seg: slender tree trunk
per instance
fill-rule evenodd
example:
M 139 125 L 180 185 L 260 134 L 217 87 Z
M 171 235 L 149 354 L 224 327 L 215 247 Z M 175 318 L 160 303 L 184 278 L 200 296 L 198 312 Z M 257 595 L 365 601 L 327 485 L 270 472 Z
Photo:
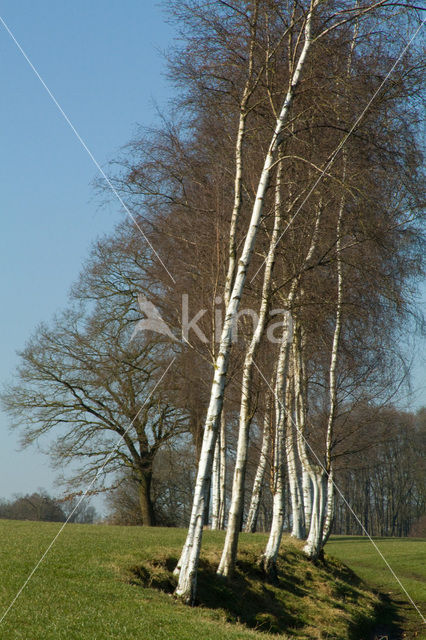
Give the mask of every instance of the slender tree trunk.
M 211 530 L 219 530 L 224 528 L 225 503 L 226 497 L 225 493 L 226 489 L 226 427 L 224 411 L 222 409 L 221 418 L 221 425 L 219 434 L 216 442 L 212 473 L 212 485 L 211 500 L 212 504 L 211 525 Z
M 285 485 L 284 480 L 285 438 L 287 374 L 290 355 L 290 345 L 294 336 L 290 338 L 290 327 L 286 326 L 283 331 L 281 347 L 277 367 L 277 379 L 275 391 L 276 407 L 276 422 L 274 456 L 274 463 L 275 485 L 273 493 L 273 514 L 270 535 L 265 551 L 261 559 L 261 565 L 266 573 L 272 576 L 276 575 L 276 563 L 280 547 L 284 517 L 284 499 Z M 317 212 L 314 229 L 309 248 L 300 270 L 298 277 L 293 281 L 287 302 L 287 308 L 291 310 L 302 274 L 303 267 L 309 264 L 313 256 L 317 242 L 319 226 L 322 210 L 321 205 Z
M 342 225 L 346 196 L 344 192 L 341 198 L 337 220 L 336 237 L 336 253 L 337 287 L 336 318 L 331 357 L 329 379 L 329 412 L 326 441 L 327 498 L 326 515 L 322 537 L 322 546 L 326 543 L 330 534 L 332 523 L 334 507 L 334 476 L 332 462 L 333 430 L 337 407 L 337 383 L 336 378 L 339 344 L 342 327 L 343 279 L 342 250 Z M 347 78 L 350 74 L 353 53 L 358 32 L 358 21 L 356 21 L 347 65 Z M 344 148 L 343 155 L 343 167 L 342 184 L 345 185 L 347 158 L 347 152 Z
M 224 529 L 225 522 L 226 502 L 226 424 L 225 415 L 222 409 L 221 417 L 220 438 L 220 456 L 219 479 L 219 503 L 218 526 L 219 529 Z
M 211 529 L 215 530 L 219 529 L 219 520 L 220 498 L 220 434 L 216 441 L 213 463 L 212 471 L 211 494 L 211 502 L 212 506 L 211 519 Z
M 343 278 L 341 250 L 342 252 L 342 224 L 345 201 L 345 194 L 343 194 L 340 205 L 338 215 L 336 235 L 337 295 L 335 328 L 334 333 L 330 366 L 329 383 L 329 389 L 330 401 L 326 441 L 326 473 L 328 478 L 327 483 L 327 500 L 326 511 L 327 515 L 322 534 L 322 547 L 326 543 L 330 534 L 332 522 L 334 503 L 334 492 L 332 458 L 333 432 L 337 406 L 337 386 L 336 377 L 338 358 L 338 351 L 342 325 Z M 345 184 L 346 166 L 346 153 L 342 162 L 344 162 L 342 183 Z
M 242 204 L 243 158 L 243 148 L 246 131 L 246 125 L 248 113 L 248 103 L 253 90 L 254 49 L 258 15 L 258 0 L 254 0 L 248 63 L 248 74 L 240 105 L 239 119 L 235 149 L 234 199 L 230 225 L 228 252 L 228 265 L 225 282 L 224 293 L 224 300 L 225 308 L 228 308 L 235 277 L 237 254 L 237 226 Z M 225 509 L 226 463 L 226 449 L 224 415 L 222 409 L 221 422 L 221 433 L 216 443 L 213 467 L 213 475 L 214 481 L 212 495 L 213 502 L 212 521 L 212 529 L 224 529 Z
M 264 481 L 270 446 L 270 431 L 271 427 L 270 420 L 270 407 L 268 402 L 265 412 L 263 429 L 262 442 L 260 456 L 253 485 L 249 510 L 246 524 L 245 531 L 249 533 L 254 533 L 256 530 L 260 502 L 261 492 Z M 268 399 L 271 397 L 268 393 Z
M 285 486 L 285 455 L 284 450 L 286 415 L 286 407 L 285 407 L 291 337 L 291 329 L 289 321 L 284 329 L 278 360 L 275 393 L 275 402 L 276 424 L 274 450 L 274 479 L 273 502 L 273 513 L 270 533 L 268 541 L 260 562 L 264 572 L 272 578 L 276 576 L 276 564 L 281 541 L 284 522 Z
M 370 494 L 370 481 L 368 477 L 365 481 L 364 488 L 365 503 L 364 510 L 364 526 L 363 535 L 366 535 L 366 531 L 368 531 L 370 527 L 369 516 Z
M 225 308 L 229 303 L 234 282 L 237 256 L 237 225 L 240 214 L 242 202 L 243 158 L 243 148 L 246 131 L 246 127 L 249 101 L 253 91 L 254 59 L 254 54 L 258 16 L 258 0 L 255 0 L 253 4 L 253 13 L 251 21 L 250 36 L 250 42 L 248 58 L 248 68 L 247 77 L 240 104 L 239 119 L 235 151 L 234 199 L 231 220 L 229 237 L 228 258 L 228 268 L 225 282 L 224 295 Z
M 304 551 L 311 560 L 316 560 L 320 555 L 322 551 L 322 537 L 323 533 L 327 498 L 326 494 L 327 488 L 327 476 L 323 469 L 317 465 L 311 465 L 312 474 L 311 477 L 313 485 L 313 503 L 311 519 L 311 524 L 308 537 L 304 547 Z
M 305 532 L 309 531 L 312 511 L 312 483 L 309 474 L 306 469 L 303 468 L 302 473 L 303 504 L 304 508 Z
M 259 182 L 250 222 L 240 259 L 229 303 L 226 308 L 226 313 L 211 391 L 211 395 L 205 424 L 202 448 L 199 463 L 190 522 L 187 536 L 177 568 L 180 577 L 174 594 L 187 603 L 193 603 L 195 597 L 197 572 L 202 539 L 203 511 L 207 486 L 210 477 L 219 420 L 222 409 L 226 375 L 228 368 L 233 326 L 240 302 L 257 235 L 260 220 L 264 207 L 265 197 L 276 155 L 281 139 L 283 128 L 287 121 L 290 109 L 311 42 L 311 31 L 312 13 L 318 1 L 313 0 L 305 22 L 305 40 L 292 80 L 282 107 L 266 157 Z
M 277 177 L 275 192 L 275 209 L 274 226 L 267 255 L 262 290 L 260 311 L 257 325 L 246 353 L 244 361 L 237 452 L 234 473 L 232 493 L 226 536 L 220 563 L 217 571 L 219 575 L 230 576 L 235 566 L 239 534 L 241 529 L 244 503 L 244 489 L 251 417 L 251 390 L 254 361 L 255 356 L 266 326 L 269 304 L 272 274 L 275 258 L 276 247 L 281 227 L 281 188 L 282 162 L 278 162 Z
M 303 539 L 305 535 L 304 518 L 304 512 L 300 486 L 297 471 L 296 459 L 293 434 L 293 424 L 292 413 L 290 409 L 291 403 L 290 397 L 287 406 L 287 412 L 288 418 L 286 422 L 286 451 L 288 475 L 292 518 L 292 527 L 291 536 L 299 539 Z
M 297 431 L 297 447 L 303 471 L 309 478 L 311 489 L 308 500 L 310 505 L 310 518 L 309 533 L 304 548 L 305 553 L 312 559 L 317 558 L 321 550 L 322 535 L 325 513 L 326 498 L 324 494 L 325 490 L 325 473 L 321 467 L 310 462 L 307 452 L 306 433 L 306 388 L 304 378 L 304 371 L 301 347 L 302 342 L 301 327 L 296 322 L 294 346 L 294 367 Z
M 305 438 L 306 436 L 306 400 L 305 402 L 306 391 L 304 381 L 304 370 L 302 353 L 301 349 L 302 345 L 301 327 L 296 322 L 295 327 L 294 354 L 294 385 L 296 433 L 297 449 L 302 468 L 302 478 L 304 499 L 305 529 L 305 534 L 310 531 L 313 506 L 314 493 L 313 472 L 307 455 Z
M 315 469 L 314 480 L 317 487 L 318 499 L 312 514 L 312 523 L 307 542 L 304 549 L 308 556 L 314 560 L 319 557 L 328 538 L 331 529 L 334 499 L 332 459 L 333 432 L 337 403 L 336 377 L 338 357 L 338 351 L 342 322 L 342 308 L 343 282 L 341 252 L 341 229 L 345 200 L 344 194 L 340 203 L 337 222 L 336 241 L 337 289 L 336 318 L 331 354 L 329 378 L 329 413 L 327 426 L 325 464 L 324 470 Z M 343 185 L 345 176 L 345 161 L 344 159 Z M 319 512 L 314 512 L 316 507 Z
M 323 532 L 322 547 L 324 547 L 328 540 L 330 535 L 333 522 L 334 514 L 334 473 L 333 468 L 331 468 L 328 476 L 327 483 L 327 496 L 326 513 Z

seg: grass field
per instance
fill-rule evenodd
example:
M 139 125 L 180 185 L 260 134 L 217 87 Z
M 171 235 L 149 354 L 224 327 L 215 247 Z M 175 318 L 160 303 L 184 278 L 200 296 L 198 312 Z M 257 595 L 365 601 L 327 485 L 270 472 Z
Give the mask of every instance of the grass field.
M 370 640 L 382 608 L 381 601 L 339 561 L 330 559 L 323 565 L 314 568 L 301 554 L 299 544 L 284 539 L 279 584 L 266 584 L 257 568 L 255 561 L 266 540 L 262 535 L 242 535 L 241 558 L 236 578 L 230 584 L 216 577 L 214 571 L 223 537 L 221 532 L 206 532 L 199 582 L 200 606 L 189 608 L 175 601 L 171 595 L 154 587 L 171 590 L 173 581 L 171 570 L 185 536 L 184 530 L 68 525 L 0 625 L 0 638 L 7 640 L 102 640 L 112 638 L 138 640 L 225 640 L 277 637 L 266 631 L 281 634 L 280 638 L 354 640 Z M 1 562 L 0 603 L 2 615 L 61 525 L 50 523 L 37 523 L 0 520 L 0 552 Z M 377 561 L 370 553 L 362 539 L 337 539 L 329 543 L 329 550 L 356 569 L 363 575 L 377 584 Z M 412 563 L 418 556 L 412 541 L 390 541 L 394 543 L 392 562 L 396 571 L 405 571 L 419 603 L 425 596 L 417 584 L 426 569 Z M 391 590 L 384 573 L 379 574 L 384 589 Z
M 326 547 L 326 552 L 342 560 L 367 582 L 390 596 L 397 608 L 397 615 L 400 619 L 402 628 L 406 630 L 407 638 L 426 638 L 426 629 L 421 632 L 422 627 L 420 615 L 409 601 L 403 590 L 370 541 L 364 537 L 342 537 L 333 537 Z M 375 543 L 424 617 L 426 614 L 426 540 L 409 538 L 376 538 Z

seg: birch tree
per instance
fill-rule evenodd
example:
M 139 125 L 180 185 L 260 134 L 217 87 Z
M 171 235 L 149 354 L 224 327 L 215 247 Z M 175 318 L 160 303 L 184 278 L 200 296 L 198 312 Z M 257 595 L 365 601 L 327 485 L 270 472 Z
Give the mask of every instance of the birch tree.
M 255 358 L 258 346 L 265 330 L 269 308 L 272 277 L 276 248 L 281 228 L 281 188 L 282 162 L 278 161 L 275 191 L 274 225 L 266 260 L 263 281 L 260 310 L 257 325 L 245 355 L 243 370 L 242 388 L 237 450 L 231 499 L 226 536 L 218 571 L 219 575 L 228 576 L 232 574 L 235 565 L 239 532 L 241 528 L 244 503 L 243 496 L 249 439 L 249 429 L 251 418 L 251 385 Z
M 261 493 L 264 482 L 268 459 L 270 454 L 271 436 L 271 393 L 267 389 L 267 401 L 264 416 L 262 437 L 262 441 L 259 459 L 252 489 L 250 503 L 245 528 L 245 532 L 250 533 L 255 533 L 259 511 Z
M 284 498 L 285 484 L 284 475 L 286 426 L 288 409 L 287 404 L 289 396 L 287 391 L 289 362 L 293 337 L 293 325 L 288 315 L 288 321 L 283 329 L 277 367 L 276 383 L 274 392 L 275 398 L 275 418 L 276 422 L 274 448 L 274 460 L 273 471 L 274 475 L 273 512 L 270 535 L 264 552 L 261 559 L 261 564 L 265 573 L 273 576 L 276 572 L 276 566 L 282 535 L 284 516 Z M 309 247 L 302 262 L 302 266 L 296 278 L 293 279 L 286 303 L 287 310 L 291 313 L 294 300 L 297 294 L 304 267 L 310 265 L 316 248 L 322 209 L 321 203 L 317 210 Z
M 229 234 L 228 259 L 228 267 L 226 275 L 223 298 L 225 308 L 228 307 L 235 276 L 237 253 L 237 226 L 240 214 L 242 202 L 243 156 L 243 147 L 246 130 L 247 117 L 250 110 L 249 101 L 260 78 L 261 70 L 255 74 L 254 67 L 254 58 L 256 42 L 256 36 L 259 6 L 259 2 L 255 0 L 249 17 L 250 31 L 247 74 L 239 106 L 239 117 L 238 128 L 235 146 L 235 164 L 234 197 Z M 212 529 L 222 529 L 224 525 L 225 509 L 226 463 L 226 423 L 224 411 L 222 406 L 220 434 L 216 441 L 213 467 L 212 516 Z
M 179 564 L 179 579 L 175 594 L 189 604 L 194 600 L 196 588 L 196 576 L 202 537 L 202 514 L 208 480 L 210 475 L 218 424 L 223 402 L 223 396 L 231 346 L 232 330 L 242 293 L 256 238 L 259 221 L 263 211 L 264 200 L 271 176 L 271 172 L 280 142 L 283 128 L 287 121 L 290 109 L 312 40 L 311 29 L 313 14 L 316 4 L 315 0 L 311 4 L 305 19 L 304 32 L 304 41 L 285 99 L 278 117 L 259 181 L 251 218 L 242 252 L 238 263 L 238 267 L 229 303 L 226 308 L 226 314 L 213 381 L 211 396 L 204 428 L 204 435 L 194 496 L 190 526 Z
M 334 488 L 332 460 L 333 426 L 335 421 L 337 400 L 336 381 L 339 341 L 342 328 L 342 307 L 343 285 L 342 260 L 341 254 L 342 248 L 342 221 L 345 203 L 345 195 L 343 195 L 338 213 L 336 236 L 337 299 L 336 304 L 336 316 L 331 353 L 329 379 L 329 388 L 330 400 L 326 437 L 326 452 L 325 465 L 322 469 L 315 465 L 314 470 L 310 467 L 314 491 L 314 495 L 309 534 L 304 550 L 311 559 L 316 559 L 321 553 L 330 533 L 334 495 Z

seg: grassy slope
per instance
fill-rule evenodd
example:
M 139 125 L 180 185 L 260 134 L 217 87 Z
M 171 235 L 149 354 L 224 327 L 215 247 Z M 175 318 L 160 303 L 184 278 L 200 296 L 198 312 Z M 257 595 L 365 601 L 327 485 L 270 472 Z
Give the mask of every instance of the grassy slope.
M 199 589 L 203 606 L 192 608 L 183 606 L 166 593 L 144 586 L 151 581 L 170 584 L 173 559 L 177 557 L 185 536 L 184 530 L 68 525 L 64 530 L 0 627 L 0 637 L 5 639 L 40 640 L 102 640 L 112 638 L 183 640 L 226 640 L 273 637 L 267 633 L 251 629 L 239 623 L 237 617 L 247 624 L 282 633 L 285 627 L 290 638 L 368 640 L 368 633 L 360 630 L 365 622 L 364 613 L 371 617 L 378 600 L 338 561 L 319 567 L 310 565 L 291 541 L 284 541 L 280 585 L 265 584 L 258 573 L 254 561 L 265 542 L 264 535 L 242 536 L 242 553 L 239 573 L 230 585 L 216 577 L 213 570 L 223 536 L 222 532 L 206 532 Z M 0 607 L 6 608 L 58 530 L 59 524 L 0 521 Z
M 404 592 L 370 541 L 364 537 L 342 537 L 333 537 L 327 546 L 326 551 L 344 562 L 366 581 L 390 596 L 397 606 L 398 613 L 402 627 L 406 630 L 407 638 L 426 638 L 426 633 L 419 614 L 409 602 Z M 426 615 L 426 539 L 394 538 L 376 538 L 375 542 L 406 590 L 422 613 Z

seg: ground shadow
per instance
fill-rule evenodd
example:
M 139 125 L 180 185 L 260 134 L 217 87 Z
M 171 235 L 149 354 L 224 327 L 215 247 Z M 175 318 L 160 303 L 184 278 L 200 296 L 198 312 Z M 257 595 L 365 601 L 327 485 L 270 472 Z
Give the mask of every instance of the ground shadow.
M 283 605 L 283 601 L 277 598 L 276 588 L 303 598 L 304 592 L 302 579 L 292 580 L 279 576 L 272 583 L 266 580 L 262 570 L 254 563 L 247 561 L 240 561 L 232 578 L 228 579 L 217 575 L 215 566 L 208 562 L 201 561 L 198 582 L 198 604 L 213 609 L 223 609 L 229 622 L 239 622 L 257 630 L 272 633 L 281 633 L 291 628 L 301 628 L 304 623 L 296 615 Z
M 374 613 L 374 620 L 366 622 L 363 618 L 354 621 L 350 628 L 350 633 L 349 640 L 359 640 L 363 638 L 367 640 L 401 640 L 407 637 L 400 625 L 402 621 L 399 615 L 396 604 L 385 594 L 379 594 L 380 601 L 376 607 Z
M 402 621 L 398 613 L 398 605 L 388 595 L 375 591 L 379 599 L 372 616 L 367 616 L 361 611 L 355 614 L 354 618 L 350 624 L 348 640 L 399 640 L 404 638 L 403 631 L 400 625 Z M 334 587 L 334 592 L 338 599 L 343 602 L 347 599 L 356 599 L 357 589 L 365 585 L 364 581 L 348 567 L 344 565 L 333 565 Z M 323 562 L 326 566 L 327 561 Z
M 300 572 L 300 554 L 289 551 L 280 558 L 279 573 L 273 581 L 268 580 L 253 556 L 243 553 L 232 578 L 226 579 L 216 574 L 217 563 L 201 557 L 199 566 L 196 605 L 212 609 L 221 609 L 229 622 L 238 622 L 256 630 L 276 634 L 293 633 L 299 637 L 303 634 L 303 628 L 311 624 L 294 605 L 295 598 L 302 600 L 305 596 L 312 597 L 312 587 L 308 571 Z M 315 565 L 323 574 L 324 583 L 332 585 L 332 608 L 344 609 L 347 601 L 355 604 L 357 612 L 350 623 L 346 640 L 399 640 L 403 637 L 396 607 L 389 597 L 381 594 L 373 615 L 364 614 L 361 599 L 363 581 L 349 568 L 329 558 Z M 131 582 L 168 593 L 173 593 L 177 582 L 173 572 L 177 557 L 166 557 L 152 560 L 148 563 L 131 567 Z M 292 600 L 293 607 L 287 605 Z

